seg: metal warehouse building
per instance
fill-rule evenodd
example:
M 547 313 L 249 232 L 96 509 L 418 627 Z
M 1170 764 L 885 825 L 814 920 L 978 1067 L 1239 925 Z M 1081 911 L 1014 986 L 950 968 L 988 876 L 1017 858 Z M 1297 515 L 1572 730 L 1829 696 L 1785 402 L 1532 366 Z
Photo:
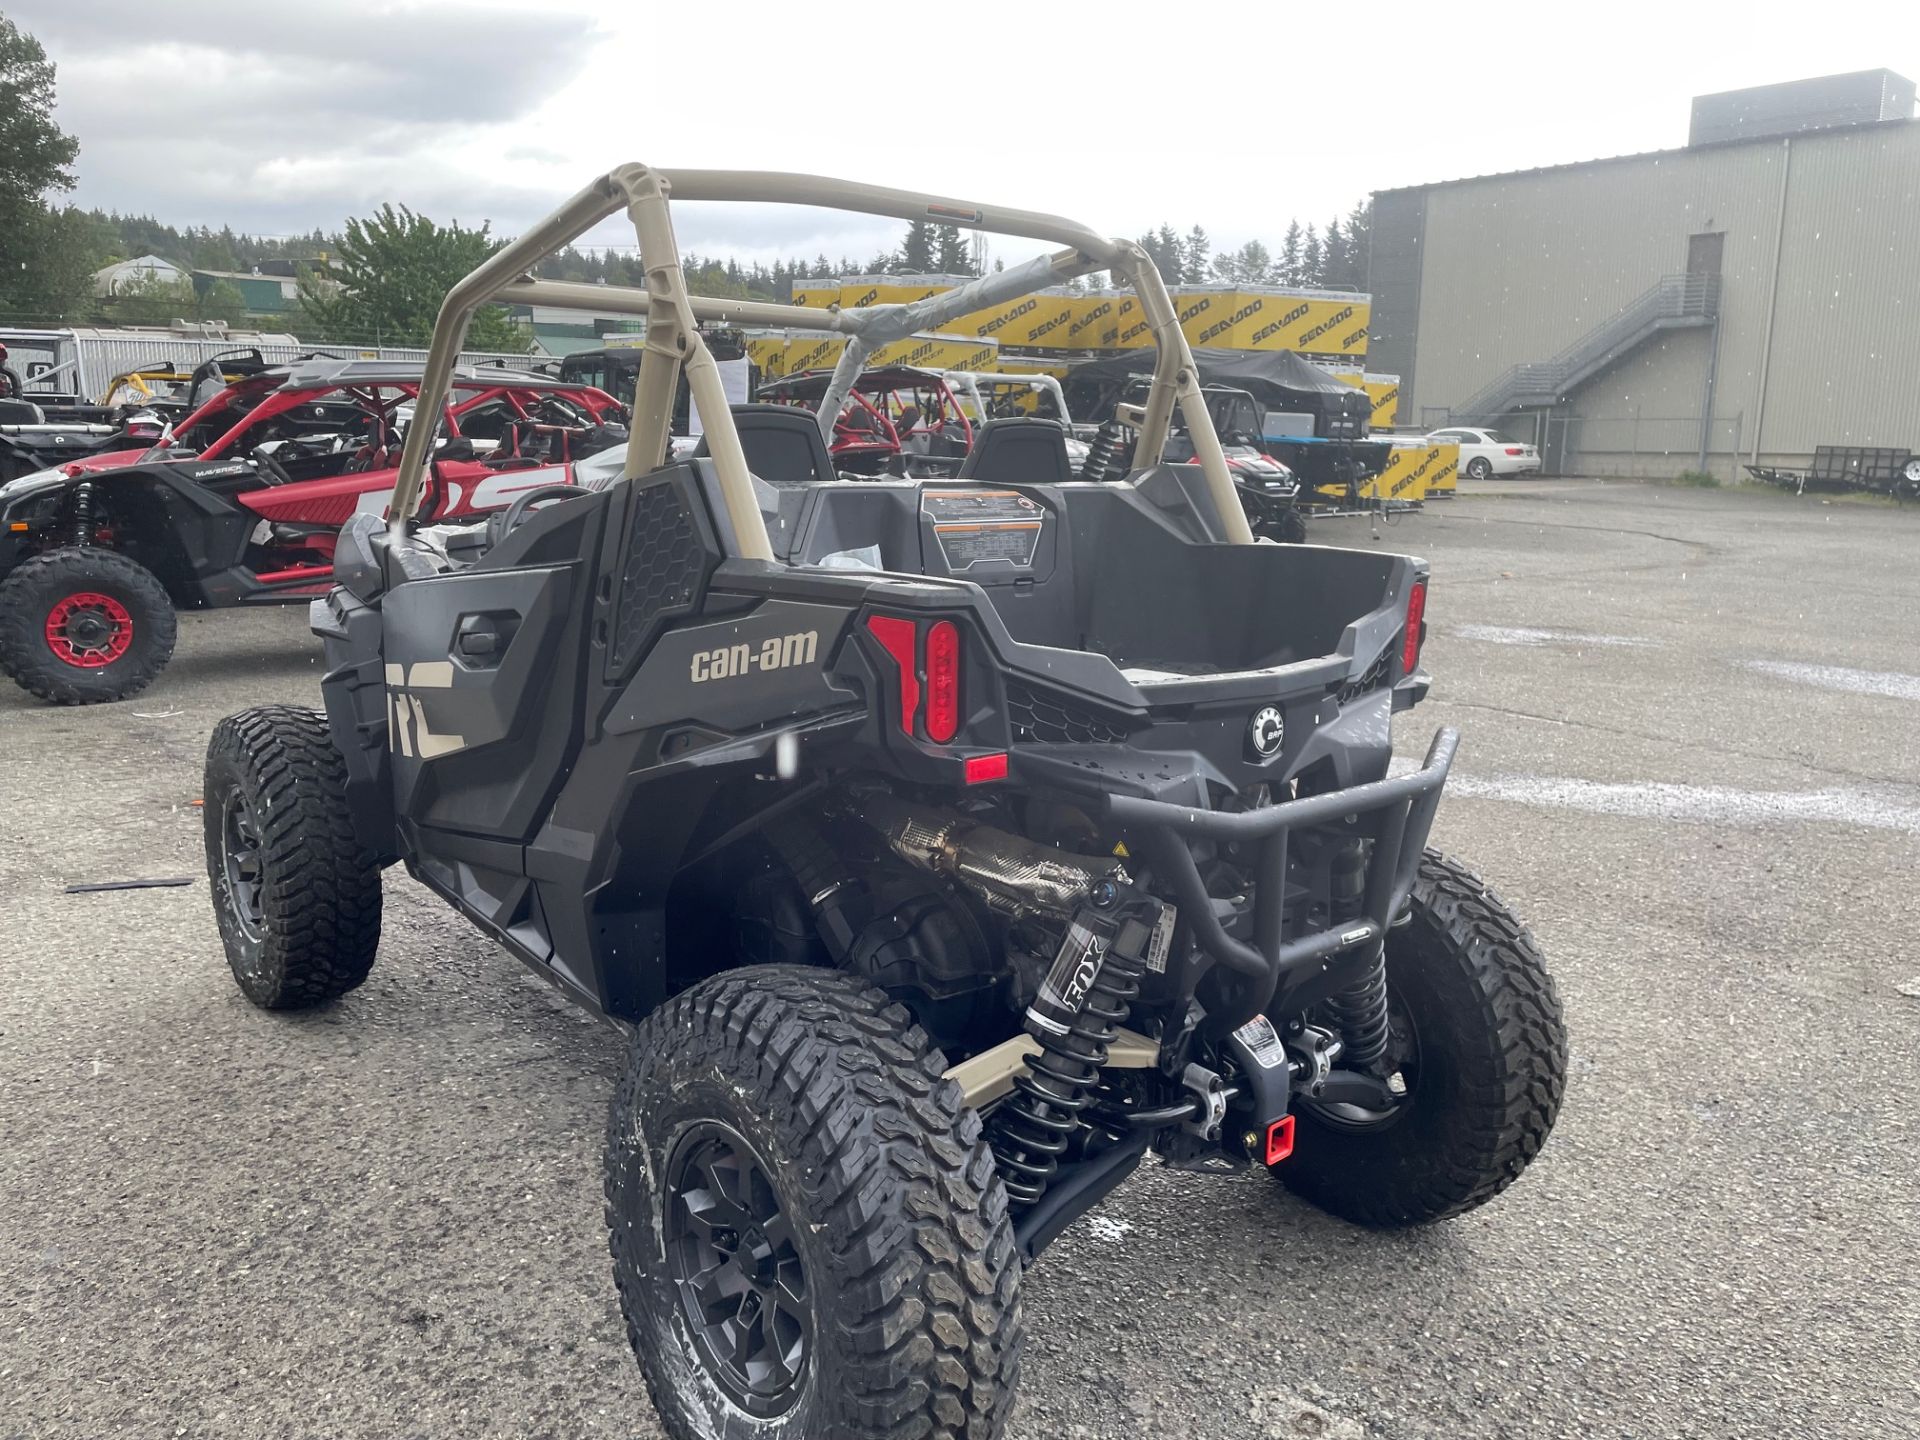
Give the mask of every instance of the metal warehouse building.
M 1403 424 L 1489 423 L 1541 445 L 1549 472 L 1664 476 L 1701 463 L 1727 479 L 1751 461 L 1804 463 L 1819 444 L 1920 447 L 1920 130 L 1913 83 L 1881 70 L 1696 98 L 1687 148 L 1376 192 L 1369 277 L 1373 303 L 1369 368 L 1400 373 Z

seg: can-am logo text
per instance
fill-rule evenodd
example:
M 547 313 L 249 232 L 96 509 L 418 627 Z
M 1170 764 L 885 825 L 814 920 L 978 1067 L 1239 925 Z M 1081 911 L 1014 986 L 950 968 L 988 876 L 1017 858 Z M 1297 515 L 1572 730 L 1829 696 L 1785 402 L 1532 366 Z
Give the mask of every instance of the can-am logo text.
M 691 658 L 691 681 L 698 683 L 719 679 L 738 678 L 753 673 L 792 667 L 813 662 L 817 653 L 818 631 L 806 631 L 767 639 L 757 646 L 744 642 L 695 653 Z

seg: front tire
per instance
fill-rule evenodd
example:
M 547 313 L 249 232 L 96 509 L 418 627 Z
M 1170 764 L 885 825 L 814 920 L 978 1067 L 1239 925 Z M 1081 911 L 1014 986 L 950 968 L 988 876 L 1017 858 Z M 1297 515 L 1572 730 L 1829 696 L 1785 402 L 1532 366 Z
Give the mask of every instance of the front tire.
M 252 709 L 220 721 L 209 742 L 204 779 L 204 839 L 209 879 L 218 926 L 234 977 L 248 1000 L 265 1009 L 307 1008 L 339 998 L 366 980 L 377 951 L 382 914 L 378 860 L 356 841 L 345 799 L 347 771 L 320 712 L 276 705 Z
M 1477 481 L 1486 481 L 1491 477 L 1492 469 L 1490 461 L 1484 457 L 1476 457 L 1467 464 L 1467 472 L 1468 476 Z
M 48 551 L 24 560 L 0 585 L 0 667 L 33 695 L 56 704 L 87 704 L 117 701 L 144 690 L 169 662 L 177 639 L 177 622 L 172 603 L 157 577 L 125 555 L 91 546 Z
M 988 1440 L 1001 1435 L 1017 1381 L 1022 1335 L 1017 1258 L 1005 1193 L 975 1114 L 943 1074 L 944 1060 L 906 1011 L 863 982 L 830 970 L 765 965 L 724 973 L 677 996 L 639 1026 L 609 1115 L 605 1190 L 613 1268 L 630 1339 L 666 1432 L 677 1440 L 801 1440 L 830 1435 L 840 1440 Z
M 1284 511 L 1276 529 L 1276 537 L 1282 544 L 1303 544 L 1307 542 L 1308 530 L 1305 515 L 1297 506 L 1290 506 Z
M 1525 926 L 1475 873 L 1436 851 L 1425 852 L 1413 887 L 1411 920 L 1388 934 L 1385 969 L 1397 1038 L 1404 1039 L 1407 1098 L 1386 1116 L 1369 1118 L 1335 1107 L 1299 1106 L 1293 1155 L 1273 1170 L 1288 1188 L 1323 1210 L 1364 1226 L 1394 1228 L 1432 1223 L 1484 1204 L 1512 1183 L 1540 1151 L 1555 1121 L 1566 1081 L 1567 1041 L 1559 996 L 1539 950 Z

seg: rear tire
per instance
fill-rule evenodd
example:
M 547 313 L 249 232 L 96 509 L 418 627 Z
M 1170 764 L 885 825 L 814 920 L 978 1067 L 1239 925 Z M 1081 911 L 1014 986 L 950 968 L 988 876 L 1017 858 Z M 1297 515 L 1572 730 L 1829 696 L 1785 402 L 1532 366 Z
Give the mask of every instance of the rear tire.
M 1466 468 L 1468 476 L 1477 481 L 1484 481 L 1490 478 L 1492 471 L 1491 463 L 1484 457 L 1476 457 L 1469 462 Z
M 630 1339 L 666 1433 L 678 1440 L 801 1440 L 830 1435 L 839 1440 L 990 1440 L 1001 1435 L 1017 1382 L 1022 1334 L 1018 1263 L 1006 1197 L 976 1114 L 943 1074 L 945 1061 L 905 1010 L 856 978 L 828 970 L 769 965 L 722 973 L 675 997 L 638 1027 L 609 1117 L 604 1186 L 613 1268 Z
M 1416 876 L 1410 922 L 1389 932 L 1386 951 L 1388 990 L 1414 1038 L 1417 1062 L 1407 1064 L 1408 1099 L 1386 1118 L 1363 1125 L 1342 1123 L 1329 1112 L 1298 1106 L 1294 1154 L 1273 1172 L 1288 1188 L 1323 1210 L 1364 1226 L 1394 1228 L 1432 1223 L 1477 1207 L 1509 1186 L 1540 1151 L 1554 1123 L 1566 1083 L 1567 1042 L 1560 1000 L 1540 952 L 1527 929 L 1478 875 L 1434 850 L 1426 851 Z
M 209 742 L 204 781 L 204 837 L 210 885 L 218 926 L 236 982 L 251 1002 L 266 1009 L 306 1008 L 336 999 L 364 982 L 374 961 L 380 933 L 381 895 L 378 862 L 355 839 L 345 797 L 347 770 L 330 737 L 324 716 L 315 711 L 278 706 L 252 709 L 220 721 Z
M 91 546 L 48 551 L 24 560 L 0 585 L 0 667 L 30 693 L 56 704 L 87 704 L 117 701 L 144 690 L 169 662 L 177 639 L 177 621 L 172 602 L 156 576 L 124 555 Z

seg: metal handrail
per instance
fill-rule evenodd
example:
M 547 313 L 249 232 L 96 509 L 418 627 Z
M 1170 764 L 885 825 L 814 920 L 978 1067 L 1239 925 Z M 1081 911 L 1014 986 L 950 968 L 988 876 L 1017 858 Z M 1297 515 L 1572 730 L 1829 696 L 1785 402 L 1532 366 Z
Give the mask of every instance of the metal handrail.
M 1624 346 L 1673 321 L 1687 319 L 1710 320 L 1717 315 L 1721 281 L 1717 275 L 1673 274 L 1664 277 L 1612 316 L 1578 338 L 1549 360 L 1512 365 L 1453 411 L 1457 417 L 1498 417 L 1523 395 L 1560 394 L 1572 378 Z

